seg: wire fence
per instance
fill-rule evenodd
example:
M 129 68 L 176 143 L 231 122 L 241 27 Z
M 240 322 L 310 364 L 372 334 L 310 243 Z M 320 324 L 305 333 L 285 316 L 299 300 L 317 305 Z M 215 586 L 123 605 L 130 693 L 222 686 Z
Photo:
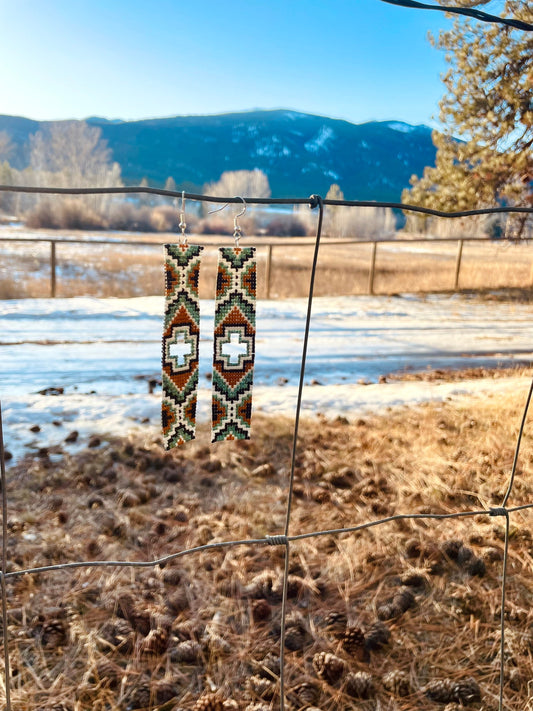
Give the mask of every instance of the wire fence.
M 281 711 L 286 708 L 285 669 L 285 647 L 289 568 L 291 544 L 304 539 L 351 534 L 381 526 L 392 521 L 424 519 L 442 520 L 483 516 L 504 518 L 505 522 L 504 551 L 502 565 L 501 601 L 499 622 L 500 654 L 499 711 L 504 710 L 505 652 L 505 635 L 506 625 L 505 608 L 510 522 L 511 514 L 533 508 L 533 502 L 513 507 L 508 506 L 513 487 L 525 425 L 533 392 L 533 381 L 530 386 L 518 433 L 513 462 L 506 491 L 500 506 L 445 514 L 419 513 L 404 513 L 366 522 L 359 525 L 326 530 L 318 530 L 296 535 L 290 532 L 301 414 L 315 281 L 319 259 L 324 212 L 324 206 L 328 204 L 381 207 L 395 207 L 421 213 L 451 218 L 504 212 L 533 214 L 532 207 L 494 208 L 449 213 L 398 203 L 385 203 L 326 200 L 316 194 L 308 198 L 281 199 L 261 198 L 247 198 L 249 204 L 306 204 L 318 211 L 314 251 L 309 284 L 305 325 L 290 460 L 290 466 L 286 491 L 286 513 L 283 533 L 267 535 L 261 538 L 216 542 L 180 550 L 155 560 L 137 561 L 118 560 L 98 561 L 74 561 L 53 565 L 16 570 L 7 572 L 8 510 L 4 444 L 2 433 L 2 416 L 0 404 L 0 447 L 2 506 L 2 563 L 1 582 L 5 677 L 4 681 L 7 711 L 12 710 L 10 690 L 11 676 L 7 617 L 8 605 L 6 581 L 28 575 L 38 575 L 46 572 L 63 571 L 81 568 L 152 568 L 179 558 L 213 550 L 242 546 L 279 546 L 284 548 L 284 567 L 281 606 L 279 698 Z M 242 198 L 231 197 L 221 198 L 146 188 L 98 189 L 53 189 L 0 186 L 0 191 L 13 191 L 64 194 L 90 194 L 106 192 L 150 193 L 205 202 L 233 203 L 242 204 Z
M 490 237 L 444 237 L 435 238 L 409 237 L 367 239 L 347 238 L 327 238 L 328 251 L 336 250 L 346 275 L 353 277 L 348 270 L 366 273 L 366 279 L 352 282 L 349 293 L 374 295 L 396 293 L 407 288 L 410 292 L 423 293 L 447 292 L 462 289 L 482 290 L 492 288 L 529 288 L 533 280 L 533 251 L 530 244 L 524 240 L 520 244 L 525 253 L 516 258 L 504 270 L 502 262 L 502 246 L 510 244 L 505 240 L 495 240 Z M 81 262 L 87 267 L 91 249 L 106 246 L 114 252 L 128 247 L 130 251 L 148 248 L 153 252 L 165 243 L 158 241 L 93 238 L 89 240 L 30 237 L 0 236 L 0 244 L 17 245 L 17 251 L 10 251 L 10 257 L 24 259 L 27 245 L 36 245 L 48 248 L 48 255 L 42 252 L 38 261 L 44 265 L 44 279 L 48 271 L 49 296 L 55 298 L 59 294 L 66 295 L 62 283 L 66 282 L 69 293 L 74 281 L 77 296 L 92 292 L 90 284 L 75 277 L 74 266 Z M 295 253 L 295 263 L 302 261 L 299 256 L 313 247 L 314 242 L 291 237 L 273 239 L 269 237 L 251 238 L 247 237 L 247 244 L 258 247 L 264 259 L 264 273 L 261 296 L 268 299 L 279 294 L 273 280 L 273 258 L 286 257 L 288 248 Z M 94 270 L 99 272 L 97 279 L 97 292 L 102 293 L 106 261 Z M 343 285 L 335 281 L 328 281 L 331 296 L 343 291 Z M 408 274 L 408 267 L 412 269 L 416 260 L 425 262 L 417 274 Z M 5 269 L 5 275 L 9 284 L 13 284 L 12 269 Z M 15 285 L 9 290 L 6 285 L 3 294 L 15 294 Z M 83 253 L 70 250 L 82 246 L 86 248 Z M 145 263 L 141 276 L 153 265 Z M 468 248 L 476 251 L 475 255 L 468 257 Z M 498 270 L 490 269 L 491 263 L 498 264 Z M 140 288 L 144 287 L 145 281 L 139 278 Z M 39 282 L 39 295 L 43 295 L 42 286 Z M 0 276 L 0 295 L 2 292 L 2 280 Z M 202 235 L 194 235 L 194 239 L 201 239 Z M 25 288 L 31 288 L 29 278 Z M 520 243 L 514 242 L 513 247 L 518 248 Z M 425 250 L 423 254 L 419 250 L 421 245 Z M 73 274 L 67 275 L 70 266 Z M 443 278 L 435 280 L 437 274 Z

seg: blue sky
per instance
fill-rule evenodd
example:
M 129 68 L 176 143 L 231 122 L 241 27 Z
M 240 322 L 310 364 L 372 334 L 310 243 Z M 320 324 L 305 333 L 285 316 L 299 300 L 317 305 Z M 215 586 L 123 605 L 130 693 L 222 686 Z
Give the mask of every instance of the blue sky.
M 287 108 L 341 118 L 357 123 L 370 120 L 397 120 L 434 125 L 438 115 L 438 101 L 444 90 L 439 76 L 446 70 L 443 54 L 430 46 L 426 34 L 452 25 L 443 13 L 398 8 L 376 0 L 271 0 L 267 2 L 204 0 L 73 0 L 0 0 L 0 113 L 46 120 L 100 116 L 126 119 L 223 112 L 256 108 Z

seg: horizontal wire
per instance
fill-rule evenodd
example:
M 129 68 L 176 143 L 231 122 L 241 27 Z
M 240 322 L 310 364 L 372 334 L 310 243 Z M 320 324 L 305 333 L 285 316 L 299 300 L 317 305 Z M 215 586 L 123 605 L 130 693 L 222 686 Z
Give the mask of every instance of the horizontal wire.
M 416 9 L 434 10 L 471 17 L 480 21 L 500 24 L 526 31 L 533 31 L 533 25 L 523 21 L 511 18 L 506 18 L 490 14 L 483 11 L 472 8 L 464 8 L 451 6 L 433 5 L 412 0 L 380 0 L 383 2 L 398 6 Z
M 533 508 L 533 502 L 505 509 L 484 509 L 443 514 L 420 513 L 414 514 L 399 514 L 349 527 L 316 531 L 288 536 L 266 536 L 265 538 L 215 542 L 183 550 L 163 557 L 148 561 L 79 561 L 7 572 L 5 578 L 13 578 L 28 574 L 33 574 L 79 568 L 123 567 L 134 568 L 146 568 L 165 564 L 177 558 L 191 554 L 215 549 L 233 547 L 241 545 L 272 545 L 272 541 L 280 545 L 310 538 L 347 533 L 352 533 L 396 521 L 421 519 L 440 520 L 471 517 L 482 515 L 493 516 L 498 515 L 507 516 L 512 513 Z
M 173 198 L 184 198 L 188 200 L 204 202 L 238 204 L 242 205 L 242 197 L 227 197 L 214 196 L 192 193 L 185 193 L 156 188 L 138 186 L 98 188 L 51 188 L 32 186 L 22 186 L 0 185 L 0 192 L 16 192 L 34 194 L 78 195 L 119 194 L 149 194 Z M 533 214 L 533 207 L 519 206 L 513 206 L 482 208 L 460 211 L 445 211 L 399 202 L 360 200 L 340 200 L 323 198 L 322 204 L 332 206 L 359 207 L 378 207 L 405 210 L 433 216 L 448 218 L 456 218 L 481 215 L 513 213 L 518 214 Z M 315 195 L 308 198 L 276 198 L 246 197 L 245 204 L 266 205 L 309 205 L 313 208 L 317 206 Z

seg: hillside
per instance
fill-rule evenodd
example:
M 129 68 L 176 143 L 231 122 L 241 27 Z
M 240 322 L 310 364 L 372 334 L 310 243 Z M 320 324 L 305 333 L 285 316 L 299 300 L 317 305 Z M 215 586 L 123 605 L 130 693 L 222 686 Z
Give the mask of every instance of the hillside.
M 435 154 L 430 128 L 397 122 L 371 122 L 357 125 L 345 121 L 285 110 L 275 110 L 204 116 L 185 116 L 137 121 L 110 121 L 95 117 L 88 119 L 89 123 L 100 127 L 116 161 L 122 166 L 122 175 L 127 184 L 137 184 L 146 176 L 150 185 L 161 186 L 169 175 L 174 178 L 178 186 L 199 191 L 206 182 L 217 180 L 223 171 L 260 168 L 268 175 L 273 195 L 279 197 L 310 194 L 314 192 L 325 194 L 332 183 L 338 183 L 348 199 L 398 200 L 413 173 L 420 174 L 425 166 L 434 163 Z M 18 117 L 0 116 L 0 131 L 8 132 L 15 147 L 11 160 L 15 167 L 23 168 L 27 161 L 26 144 L 30 135 L 48 124 Z

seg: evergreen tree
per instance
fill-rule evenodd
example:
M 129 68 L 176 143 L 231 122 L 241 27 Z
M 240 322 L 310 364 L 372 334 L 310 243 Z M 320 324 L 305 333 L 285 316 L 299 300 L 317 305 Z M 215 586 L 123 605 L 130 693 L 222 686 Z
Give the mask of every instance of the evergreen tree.
M 461 210 L 499 205 L 533 205 L 533 33 L 520 31 L 506 26 L 456 19 L 451 30 L 442 32 L 434 44 L 445 52 L 450 67 L 443 79 L 447 91 L 440 103 L 440 119 L 444 127 L 442 132 L 434 132 L 433 140 L 437 148 L 436 166 L 426 168 L 422 178 L 413 175 L 410 190 L 404 191 L 402 198 L 404 202 L 445 210 Z M 533 7 L 530 0 L 505 0 L 503 15 L 533 23 Z M 487 3 L 463 0 L 455 3 L 470 7 Z M 525 218 L 520 218 L 519 231 L 523 228 Z

